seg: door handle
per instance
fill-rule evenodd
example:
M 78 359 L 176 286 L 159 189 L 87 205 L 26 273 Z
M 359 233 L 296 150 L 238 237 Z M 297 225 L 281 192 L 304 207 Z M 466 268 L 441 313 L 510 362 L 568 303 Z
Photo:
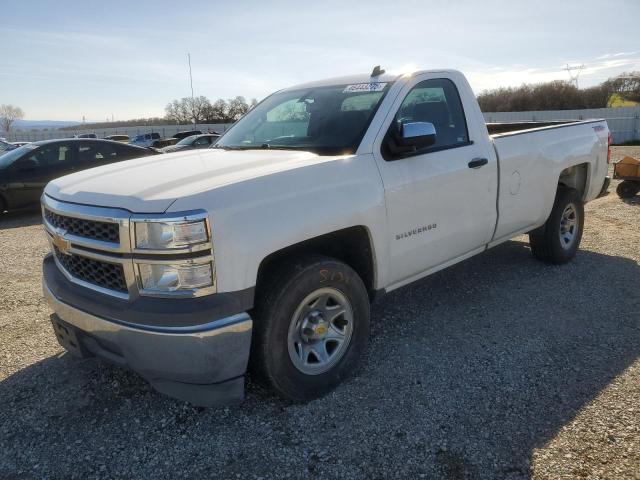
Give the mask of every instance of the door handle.
M 487 164 L 488 163 L 488 159 L 484 158 L 475 158 L 469 162 L 468 165 L 469 168 L 477 169 Z

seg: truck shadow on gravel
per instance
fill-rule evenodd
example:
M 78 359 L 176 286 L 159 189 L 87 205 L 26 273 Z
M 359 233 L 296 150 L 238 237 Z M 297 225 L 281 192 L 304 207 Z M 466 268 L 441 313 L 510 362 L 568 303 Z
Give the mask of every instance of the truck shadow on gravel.
M 0 477 L 14 475 L 61 476 L 72 470 L 77 476 L 132 476 L 166 478 L 213 475 L 223 478 L 246 476 L 309 478 L 530 478 L 532 451 L 545 445 L 640 354 L 639 303 L 637 289 L 640 267 L 632 260 L 582 250 L 572 263 L 562 266 L 545 265 L 532 258 L 527 245 L 514 240 L 381 299 L 372 307 L 372 345 L 360 371 L 331 395 L 305 405 L 288 405 L 250 383 L 243 405 L 204 410 L 155 394 L 138 376 L 93 360 L 78 361 L 67 355 L 51 357 L 21 370 L 0 383 Z

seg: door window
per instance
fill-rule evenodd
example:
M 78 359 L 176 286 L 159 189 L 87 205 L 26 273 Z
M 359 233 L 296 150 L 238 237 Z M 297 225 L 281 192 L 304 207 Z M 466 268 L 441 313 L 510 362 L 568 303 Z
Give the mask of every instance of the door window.
M 387 133 L 383 146 L 383 157 L 388 160 L 396 159 L 400 157 L 426 153 L 430 151 L 452 148 L 469 144 L 469 139 L 466 121 L 459 93 L 453 82 L 447 79 L 430 79 L 419 83 L 409 92 L 403 101 Z M 434 125 L 436 132 L 436 143 L 426 148 L 417 150 L 411 149 L 404 151 L 395 140 L 399 134 L 401 124 L 413 122 L 427 122 Z
M 112 144 L 103 143 L 97 143 L 95 144 L 84 144 L 79 146 L 78 153 L 78 162 L 83 163 L 89 162 L 93 163 L 102 161 L 107 162 L 115 161 L 118 157 L 118 153 Z
M 37 166 L 54 166 L 62 163 L 70 159 L 70 148 L 66 145 L 53 145 L 49 146 L 44 146 L 36 150 L 29 158 L 30 160 L 34 161 Z
M 118 160 L 123 160 L 135 158 L 142 157 L 149 154 L 146 150 L 139 147 L 130 146 L 124 145 L 115 145 Z

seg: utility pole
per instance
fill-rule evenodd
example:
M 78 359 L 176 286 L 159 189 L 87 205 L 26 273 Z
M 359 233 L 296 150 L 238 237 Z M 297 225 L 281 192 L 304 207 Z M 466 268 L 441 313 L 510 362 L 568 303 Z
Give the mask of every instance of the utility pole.
M 581 72 L 585 67 L 585 65 L 583 64 L 576 66 L 569 66 L 569 64 L 567 64 L 565 68 L 565 69 L 568 73 L 570 80 L 577 87 L 575 88 L 579 88 L 578 81 L 579 76 Z M 575 75 L 571 73 L 573 71 L 578 71 Z

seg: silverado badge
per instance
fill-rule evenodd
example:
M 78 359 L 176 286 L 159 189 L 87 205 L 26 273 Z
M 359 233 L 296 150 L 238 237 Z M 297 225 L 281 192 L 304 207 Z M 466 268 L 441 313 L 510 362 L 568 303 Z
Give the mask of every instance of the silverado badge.
M 59 252 L 65 254 L 69 254 L 68 252 L 71 246 L 70 242 L 62 237 L 61 235 L 57 233 L 53 235 L 52 240 L 53 245 L 56 247 Z

